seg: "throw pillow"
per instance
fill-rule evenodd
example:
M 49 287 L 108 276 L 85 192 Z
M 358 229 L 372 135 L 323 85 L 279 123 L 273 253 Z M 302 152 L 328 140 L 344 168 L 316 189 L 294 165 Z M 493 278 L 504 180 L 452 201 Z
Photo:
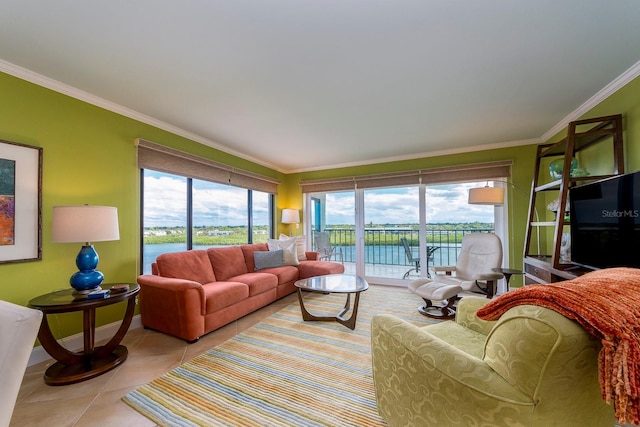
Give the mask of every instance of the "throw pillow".
M 283 266 L 283 250 L 275 250 L 273 251 L 258 251 L 254 252 L 254 257 L 255 271 L 267 268 L 279 267 Z
M 306 256 L 306 235 L 299 235 L 294 237 L 290 237 L 284 234 L 280 234 L 279 240 L 283 241 L 292 239 L 296 239 L 296 246 L 297 256 L 299 261 L 303 261 L 307 259 Z
M 267 242 L 270 251 L 282 250 L 283 264 L 288 265 L 297 266 L 299 262 L 297 255 L 295 239 L 281 240 L 269 239 Z

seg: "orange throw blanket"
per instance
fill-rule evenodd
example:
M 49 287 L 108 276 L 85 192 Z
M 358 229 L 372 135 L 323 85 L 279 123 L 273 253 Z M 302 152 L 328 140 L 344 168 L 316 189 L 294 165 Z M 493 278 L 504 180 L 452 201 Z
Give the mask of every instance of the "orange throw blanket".
M 478 316 L 486 320 L 496 320 L 505 312 L 514 306 L 528 304 L 549 308 L 579 323 L 584 329 L 602 342 L 602 349 L 599 354 L 599 376 L 603 399 L 609 404 L 613 403 L 616 417 L 621 424 L 632 422 L 637 425 L 640 421 L 640 269 L 626 268 L 612 268 L 591 272 L 572 280 L 552 284 L 527 286 L 504 294 L 490 302 L 477 312 Z

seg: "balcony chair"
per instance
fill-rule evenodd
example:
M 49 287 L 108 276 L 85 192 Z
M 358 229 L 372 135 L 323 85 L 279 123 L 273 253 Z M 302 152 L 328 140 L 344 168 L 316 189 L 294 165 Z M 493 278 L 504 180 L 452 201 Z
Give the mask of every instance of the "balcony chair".
M 419 327 L 391 315 L 376 315 L 372 320 L 371 336 L 373 377 L 378 411 L 390 427 L 417 426 L 614 426 L 614 409 L 602 399 L 598 373 L 598 354 L 602 345 L 577 323 L 548 308 L 531 305 L 522 305 L 510 309 L 496 321 L 486 321 L 477 317 L 476 311 L 489 301 L 480 297 L 466 297 L 459 301 L 456 320 Z
M 500 239 L 494 233 L 470 233 L 463 237 L 460 253 L 455 266 L 434 266 L 432 279 L 417 279 L 409 285 L 409 291 L 423 298 L 425 304 L 418 308 L 420 312 L 426 316 L 449 320 L 455 316 L 455 306 L 456 299 L 464 294 L 469 295 L 483 294 L 491 299 L 495 294 L 498 280 L 504 277 L 501 273 L 494 273 L 491 269 L 500 267 L 502 263 L 502 247 Z
M 411 247 L 410 247 L 406 238 L 400 238 L 400 241 L 404 249 L 405 255 L 407 260 L 409 264 L 413 265 L 413 267 L 403 274 L 403 279 L 406 279 L 412 271 L 419 273 L 420 269 L 420 256 L 415 256 L 413 251 Z
M 0 390 L 0 427 L 9 425 L 23 378 L 35 341 L 42 319 L 42 312 L 29 308 L 4 301 L 0 301 L 0 382 L 2 386 Z
M 342 249 L 331 245 L 330 238 L 330 234 L 327 232 L 315 232 L 315 237 L 316 251 L 319 252 L 319 260 L 324 260 L 329 261 L 333 260 L 338 261 L 338 257 L 340 263 L 343 263 L 343 256 Z
M 400 241 L 403 247 L 408 263 L 414 265 L 414 267 L 410 269 L 403 275 L 403 279 L 406 279 L 413 270 L 416 274 L 420 272 L 420 258 L 415 256 L 411 247 L 410 247 L 406 238 L 400 238 Z M 429 247 L 428 245 L 427 250 L 427 277 L 431 277 L 429 270 L 429 264 L 434 262 L 434 252 L 440 248 L 433 246 Z

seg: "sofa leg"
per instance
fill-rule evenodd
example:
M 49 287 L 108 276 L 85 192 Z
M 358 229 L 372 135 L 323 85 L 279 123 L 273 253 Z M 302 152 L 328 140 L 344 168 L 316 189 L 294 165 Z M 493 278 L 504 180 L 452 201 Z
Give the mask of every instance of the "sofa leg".
M 198 342 L 200 337 L 196 337 L 195 339 L 191 340 L 187 340 L 185 341 L 189 344 L 193 344 L 197 342 Z

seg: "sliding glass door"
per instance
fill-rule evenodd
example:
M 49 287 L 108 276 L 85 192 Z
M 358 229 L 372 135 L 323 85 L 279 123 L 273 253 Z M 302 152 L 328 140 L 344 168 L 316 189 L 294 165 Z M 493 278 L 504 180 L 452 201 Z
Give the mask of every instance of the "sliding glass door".
M 420 217 L 419 186 L 410 186 L 363 190 L 364 242 L 364 277 L 374 277 L 392 279 L 403 277 L 411 268 L 415 274 L 416 261 L 411 261 L 410 257 L 420 260 Z
M 494 232 L 502 236 L 502 208 L 468 204 L 468 189 L 484 185 L 486 181 L 430 185 L 418 185 L 360 189 L 349 191 L 306 194 L 306 211 L 310 235 L 314 236 L 319 232 L 327 233 L 333 247 L 341 252 L 342 258 L 334 256 L 331 260 L 340 260 L 344 263 L 346 272 L 357 273 L 373 283 L 396 285 L 406 285 L 412 280 L 428 276 L 433 265 L 455 265 L 460 248 L 462 236 L 472 232 Z
M 307 198 L 308 217 L 305 223 L 309 225 L 308 234 L 310 238 L 312 249 L 320 252 L 323 259 L 341 262 L 345 265 L 346 272 L 355 273 L 356 260 L 355 211 L 355 193 L 352 191 L 315 194 L 311 195 Z

